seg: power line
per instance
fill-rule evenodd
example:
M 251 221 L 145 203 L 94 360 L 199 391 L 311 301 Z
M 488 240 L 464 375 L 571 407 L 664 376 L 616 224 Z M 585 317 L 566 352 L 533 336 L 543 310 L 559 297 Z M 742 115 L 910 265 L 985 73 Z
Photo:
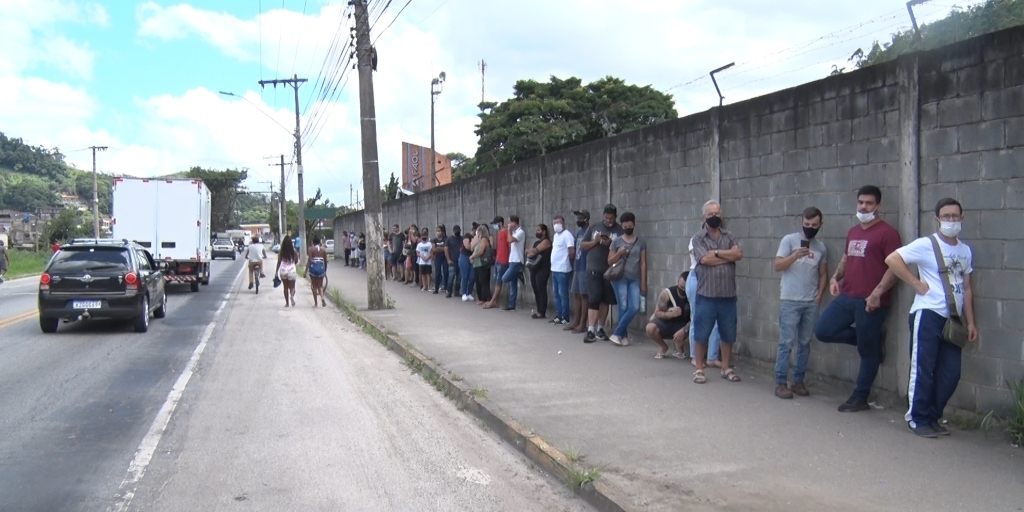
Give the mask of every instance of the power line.
M 380 38 L 395 22 L 404 10 L 410 5 L 412 0 L 408 0 L 403 6 L 392 20 L 391 23 L 380 32 L 378 34 L 376 38 L 374 39 L 373 44 L 375 45 Z

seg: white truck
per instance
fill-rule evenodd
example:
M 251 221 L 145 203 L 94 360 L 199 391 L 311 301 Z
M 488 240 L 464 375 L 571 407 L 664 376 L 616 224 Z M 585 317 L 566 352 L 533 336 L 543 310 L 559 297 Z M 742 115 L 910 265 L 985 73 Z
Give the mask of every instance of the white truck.
M 166 261 L 165 280 L 169 283 L 188 283 L 193 292 L 198 292 L 201 285 L 209 284 L 212 246 L 211 241 L 211 193 L 201 180 L 194 179 L 132 178 L 114 178 L 112 197 L 112 224 L 113 238 L 134 241 L 147 248 L 156 260 Z

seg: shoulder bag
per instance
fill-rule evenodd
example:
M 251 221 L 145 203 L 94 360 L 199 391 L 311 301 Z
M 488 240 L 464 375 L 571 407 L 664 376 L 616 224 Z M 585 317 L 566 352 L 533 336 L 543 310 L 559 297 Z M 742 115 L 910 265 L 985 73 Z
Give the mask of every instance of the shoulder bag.
M 637 242 L 635 242 L 629 246 L 626 256 L 618 260 L 605 271 L 604 275 L 604 279 L 611 282 L 618 281 L 624 277 L 625 265 L 633 248 Z
M 956 345 L 962 349 L 967 344 L 969 337 L 968 331 L 957 311 L 955 300 L 952 292 L 951 279 L 949 268 L 945 266 L 940 247 L 935 236 L 930 236 L 938 267 L 939 278 L 943 284 L 948 314 L 949 315 L 943 327 L 942 334 L 944 339 Z

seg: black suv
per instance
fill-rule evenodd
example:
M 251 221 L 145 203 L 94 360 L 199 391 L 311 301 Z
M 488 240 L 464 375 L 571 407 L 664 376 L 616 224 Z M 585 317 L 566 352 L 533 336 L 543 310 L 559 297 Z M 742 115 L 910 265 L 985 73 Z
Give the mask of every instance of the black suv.
M 162 265 L 155 262 L 150 253 L 138 244 L 126 240 L 96 239 L 87 240 L 76 239 L 53 255 L 40 278 L 38 300 L 40 326 L 43 332 L 52 333 L 56 331 L 61 320 L 67 322 L 92 319 L 132 319 L 137 332 L 148 331 L 150 312 L 156 318 L 163 318 L 168 308 Z

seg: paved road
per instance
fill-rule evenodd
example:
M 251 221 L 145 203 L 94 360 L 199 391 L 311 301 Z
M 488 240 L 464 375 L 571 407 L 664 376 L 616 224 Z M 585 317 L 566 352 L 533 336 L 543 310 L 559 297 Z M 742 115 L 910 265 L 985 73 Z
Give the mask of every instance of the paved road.
M 0 506 L 5 511 L 35 510 L 106 510 L 140 441 L 194 349 L 198 339 L 241 268 L 241 262 L 215 261 L 210 285 L 193 294 L 185 287 L 169 287 L 169 311 L 166 319 L 152 321 L 150 332 L 143 334 L 134 333 L 129 325 L 107 322 L 62 325 L 56 335 L 42 335 L 34 315 L 36 279 L 10 281 L 0 286 L 0 369 Z M 26 313 L 32 315 L 13 324 L 9 323 Z
M 217 262 L 211 284 L 196 295 L 184 290 L 170 296 L 168 319 L 154 321 L 149 333 L 140 335 L 116 324 L 64 325 L 58 335 L 42 336 L 33 318 L 0 329 L 0 484 L 0 509 L 5 511 L 38 510 L 269 510 L 589 510 L 560 483 L 532 468 L 524 458 L 406 369 L 394 356 L 332 309 L 309 308 L 308 294 L 300 294 L 300 308 L 284 309 L 280 292 L 268 286 L 257 296 L 246 290 L 239 273 L 243 262 Z M 15 295 L 35 282 L 0 291 L 0 314 L 34 307 L 32 296 Z

